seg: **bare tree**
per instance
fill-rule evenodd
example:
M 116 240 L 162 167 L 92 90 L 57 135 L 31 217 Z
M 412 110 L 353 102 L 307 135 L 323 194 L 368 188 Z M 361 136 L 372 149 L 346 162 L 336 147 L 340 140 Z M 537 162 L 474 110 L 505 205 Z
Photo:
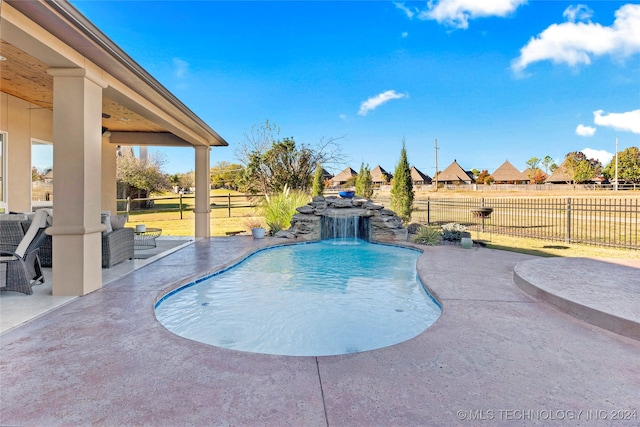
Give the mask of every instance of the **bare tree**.
M 340 158 L 340 148 L 336 142 L 337 138 L 321 139 L 316 145 L 297 144 L 293 137 L 278 138 L 280 130 L 278 126 L 267 121 L 263 125 L 252 127 L 251 131 L 245 134 L 245 141 L 236 151 L 236 156 L 244 169 L 238 181 L 239 188 L 250 193 L 256 193 L 273 194 L 281 191 L 286 187 L 296 190 L 309 191 L 316 165 L 337 163 Z

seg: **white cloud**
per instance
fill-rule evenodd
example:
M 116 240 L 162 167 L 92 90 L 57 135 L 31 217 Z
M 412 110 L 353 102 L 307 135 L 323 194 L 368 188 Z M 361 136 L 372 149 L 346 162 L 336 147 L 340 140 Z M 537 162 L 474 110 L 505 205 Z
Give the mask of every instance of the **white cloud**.
M 408 97 L 408 94 L 397 93 L 395 90 L 389 90 L 372 97 L 361 103 L 360 109 L 357 115 L 366 116 L 368 112 L 375 109 L 381 105 L 393 99 L 398 99 Z
M 520 51 L 520 57 L 512 62 L 512 70 L 516 73 L 520 73 L 531 64 L 540 61 L 550 60 L 555 63 L 565 63 L 572 67 L 581 64 L 590 64 L 593 56 L 610 55 L 624 58 L 640 52 L 640 5 L 628 4 L 618 9 L 615 13 L 615 22 L 609 27 L 590 22 L 574 22 L 578 19 L 590 19 L 590 11 L 586 8 L 568 8 L 564 14 L 570 21 L 564 23 L 551 25 L 536 37 L 532 38 Z
M 571 22 L 582 21 L 588 21 L 593 15 L 593 11 L 588 7 L 584 5 L 578 4 L 580 5 L 571 5 L 564 11 L 563 15 L 567 20 Z
M 340 114 L 339 117 L 341 120 L 346 121 L 347 119 L 348 118 L 346 114 Z
M 611 127 L 619 131 L 628 131 L 636 134 L 640 134 L 640 109 L 622 113 L 606 113 L 601 110 L 594 111 L 594 123 L 597 125 Z
M 394 2 L 394 5 L 399 9 L 404 12 L 406 16 L 410 19 L 412 19 L 416 12 L 416 9 L 412 10 L 407 7 L 404 3 L 400 2 Z
M 582 151 L 588 159 L 592 159 L 591 158 L 599 160 L 604 167 L 612 161 L 614 154 L 610 153 L 605 150 L 599 150 L 588 148 L 584 148 Z
M 177 78 L 181 78 L 186 76 L 188 72 L 189 64 L 189 63 L 185 61 L 178 58 L 173 58 L 173 62 L 175 69 L 175 75 Z
M 408 36 L 408 31 L 407 33 L 406 31 L 402 33 L 401 36 L 403 38 L 407 38 Z
M 575 132 L 577 135 L 586 137 L 590 137 L 594 135 L 596 131 L 596 128 L 590 126 L 586 126 L 581 124 L 579 124 L 576 129 Z
M 444 0 L 434 1 L 428 1 L 426 9 L 422 11 L 418 14 L 418 18 L 422 20 L 435 20 L 439 23 L 458 29 L 467 29 L 469 24 L 469 20 L 479 18 L 495 16 L 504 17 L 512 13 L 520 6 L 526 3 L 528 0 Z

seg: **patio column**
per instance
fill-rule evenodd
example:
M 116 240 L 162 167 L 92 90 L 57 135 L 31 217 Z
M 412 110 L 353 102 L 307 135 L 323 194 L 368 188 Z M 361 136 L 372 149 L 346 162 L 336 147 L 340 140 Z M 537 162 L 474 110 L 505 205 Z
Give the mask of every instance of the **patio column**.
M 194 211 L 195 215 L 195 238 L 209 238 L 211 234 L 210 219 L 210 146 L 195 146 L 195 207 Z
M 53 226 L 46 231 L 53 236 L 53 295 L 83 295 L 100 288 L 102 284 L 101 257 L 101 232 L 104 228 L 100 222 L 101 200 L 101 152 L 102 148 L 101 129 L 102 91 L 106 85 L 99 77 L 82 68 L 54 68 L 46 71 L 53 76 L 53 127 L 55 178 L 54 183 Z

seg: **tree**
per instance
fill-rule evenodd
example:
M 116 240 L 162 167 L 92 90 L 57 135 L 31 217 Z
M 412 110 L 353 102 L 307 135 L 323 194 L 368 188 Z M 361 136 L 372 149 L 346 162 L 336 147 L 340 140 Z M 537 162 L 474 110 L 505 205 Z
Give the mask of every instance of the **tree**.
M 538 165 L 540 164 L 541 160 L 536 157 L 532 157 L 532 158 L 526 161 L 527 166 L 532 170 L 535 171 L 537 168 L 538 170 Z
M 532 179 L 535 184 L 541 184 L 545 182 L 546 178 L 547 177 L 545 173 L 543 173 L 540 169 L 536 169 L 536 170 Z
M 394 177 L 390 196 L 392 210 L 406 223 L 410 222 L 413 206 L 414 194 L 410 168 L 407 157 L 404 138 L 400 155 L 400 159 L 395 169 Z
M 276 139 L 279 128 L 267 120 L 264 124 L 258 127 L 254 126 L 249 134 L 245 134 L 245 142 L 240 147 L 236 154 L 244 168 L 243 172 L 238 181 L 239 187 L 246 192 L 270 194 L 281 192 L 286 186 L 292 190 L 309 191 L 312 180 L 312 174 L 317 164 L 323 164 L 335 162 L 339 157 L 339 148 L 335 143 L 335 139 L 322 140 L 314 147 L 304 144 L 298 145 L 292 137 Z
M 219 188 L 223 187 L 236 189 L 236 185 L 235 183 L 239 175 L 241 175 L 243 169 L 242 165 L 236 164 L 226 161 L 222 161 L 217 163 L 210 168 L 210 174 L 212 186 L 215 188 Z
M 595 177 L 595 171 L 592 165 L 586 160 L 581 160 L 574 168 L 573 178 L 575 183 L 582 183 L 590 181 Z
M 355 189 L 355 195 L 368 199 L 372 198 L 373 192 L 373 184 L 371 175 L 368 164 L 361 163 L 360 170 L 356 178 Z
M 632 146 L 618 153 L 618 180 L 630 183 L 640 183 L 640 150 L 638 147 Z M 606 178 L 611 180 L 615 178 L 616 157 L 614 157 L 604 170 L 603 174 Z
M 317 163 L 313 179 L 312 192 L 312 196 L 320 196 L 323 194 L 324 188 L 323 169 L 321 165 Z
M 574 183 L 583 183 L 591 180 L 595 177 L 600 175 L 602 170 L 602 166 L 600 161 L 596 159 L 587 159 L 586 155 L 582 152 L 571 152 L 566 155 L 564 164 L 566 172 L 571 176 Z
M 548 155 L 543 158 L 541 162 L 542 165 L 545 169 L 545 173 L 549 174 L 549 171 L 553 172 L 554 169 L 551 169 L 552 165 L 554 165 L 557 167 L 551 156 Z
M 490 185 L 494 180 L 494 179 L 489 173 L 487 169 L 483 170 L 479 173 L 477 178 L 476 181 L 483 184 Z
M 540 164 L 541 160 L 536 157 L 533 157 L 525 162 L 528 167 L 528 178 L 532 181 L 534 181 L 536 175 L 538 170 L 538 165 Z
M 150 193 L 163 191 L 169 186 L 165 176 L 161 170 L 164 160 L 160 155 L 150 155 L 148 159 L 144 160 L 136 158 L 132 150 L 120 152 L 116 160 L 116 176 L 122 196 L 122 198 L 138 196 L 143 192 L 145 197 Z
M 472 174 L 474 179 L 478 179 L 477 178 L 481 171 L 476 168 L 473 168 L 471 171 Z

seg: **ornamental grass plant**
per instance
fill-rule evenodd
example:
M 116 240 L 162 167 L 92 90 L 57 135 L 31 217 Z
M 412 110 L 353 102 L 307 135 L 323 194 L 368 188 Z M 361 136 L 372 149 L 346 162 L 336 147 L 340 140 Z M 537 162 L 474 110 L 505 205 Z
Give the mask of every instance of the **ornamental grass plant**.
M 269 231 L 270 235 L 274 235 L 279 231 L 289 228 L 291 224 L 291 219 L 296 212 L 296 208 L 307 204 L 310 200 L 310 196 L 304 192 L 296 190 L 291 190 L 285 186 L 284 190 L 280 193 L 265 196 L 260 205 L 264 217 Z
M 421 226 L 417 231 L 413 239 L 413 242 L 416 243 L 431 246 L 439 245 L 442 234 L 440 227 Z

